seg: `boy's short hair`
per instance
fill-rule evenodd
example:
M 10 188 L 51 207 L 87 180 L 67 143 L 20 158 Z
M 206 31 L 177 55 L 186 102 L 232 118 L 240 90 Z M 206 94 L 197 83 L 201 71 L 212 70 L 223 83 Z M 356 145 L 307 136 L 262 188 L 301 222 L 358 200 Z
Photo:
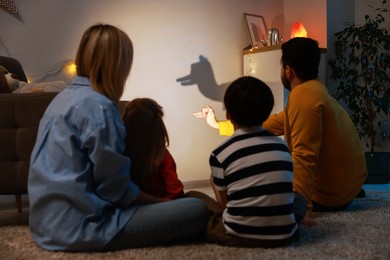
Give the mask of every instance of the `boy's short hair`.
M 274 98 L 271 90 L 267 84 L 256 78 L 249 76 L 246 76 L 239 78 L 230 84 L 225 93 L 224 98 L 224 105 L 232 120 L 239 125 L 245 127 L 261 126 L 264 121 L 268 118 L 274 105 Z
M 287 65 L 293 69 L 295 73 L 301 80 L 305 81 L 314 79 L 318 78 L 319 65 L 320 61 L 321 55 L 319 47 L 318 42 L 310 38 L 296 37 L 282 44 L 281 48 L 282 50 L 282 55 L 281 59 L 283 67 L 286 67 Z

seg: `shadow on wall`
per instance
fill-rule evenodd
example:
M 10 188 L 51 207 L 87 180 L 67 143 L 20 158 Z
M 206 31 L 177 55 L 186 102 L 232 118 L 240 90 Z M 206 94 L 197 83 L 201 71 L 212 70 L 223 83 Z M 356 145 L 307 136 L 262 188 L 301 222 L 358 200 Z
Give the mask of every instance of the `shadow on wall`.
M 223 102 L 224 93 L 226 89 L 230 83 L 225 83 L 218 85 L 215 79 L 211 65 L 207 58 L 201 55 L 199 57 L 199 61 L 195 63 L 191 64 L 191 71 L 189 75 L 176 79 L 177 82 L 180 82 L 181 86 L 187 87 L 185 86 L 197 85 L 200 92 L 206 97 L 212 100 L 217 101 Z

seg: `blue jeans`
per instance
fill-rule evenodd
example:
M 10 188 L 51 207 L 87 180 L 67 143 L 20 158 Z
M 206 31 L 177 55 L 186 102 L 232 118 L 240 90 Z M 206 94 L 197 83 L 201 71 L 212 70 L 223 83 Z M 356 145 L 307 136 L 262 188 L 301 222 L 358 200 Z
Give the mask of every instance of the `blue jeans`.
M 132 217 L 126 225 L 107 245 L 105 250 L 114 250 L 150 246 L 159 245 L 163 245 L 174 242 L 181 242 L 192 239 L 198 238 L 205 234 L 208 217 L 208 211 L 204 202 L 199 199 L 193 198 L 182 198 L 171 201 L 153 204 L 140 205 Z

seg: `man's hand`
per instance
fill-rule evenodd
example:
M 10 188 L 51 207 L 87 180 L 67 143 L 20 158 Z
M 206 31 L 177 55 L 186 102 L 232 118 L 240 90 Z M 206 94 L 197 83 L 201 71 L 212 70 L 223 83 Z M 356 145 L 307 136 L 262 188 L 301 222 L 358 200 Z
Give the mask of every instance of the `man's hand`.
M 194 112 L 193 115 L 194 116 L 198 118 L 202 118 L 206 119 L 207 124 L 213 128 L 218 129 L 218 122 L 215 116 L 214 109 L 209 106 L 202 108 L 200 112 Z
M 210 107 L 208 106 L 207 107 L 203 107 L 201 110 L 201 111 L 198 112 L 194 112 L 193 115 L 194 116 L 198 118 L 206 118 L 207 114 L 208 114 L 209 110 Z

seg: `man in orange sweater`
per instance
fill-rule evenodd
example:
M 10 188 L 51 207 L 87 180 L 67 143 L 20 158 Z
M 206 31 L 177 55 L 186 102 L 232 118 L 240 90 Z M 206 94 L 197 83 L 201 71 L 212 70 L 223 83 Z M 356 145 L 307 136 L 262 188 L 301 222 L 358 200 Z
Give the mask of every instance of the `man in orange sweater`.
M 337 211 L 346 209 L 357 195 L 362 191 L 362 187 L 367 175 L 364 152 L 354 125 L 349 116 L 336 100 L 330 96 L 327 89 L 318 79 L 318 71 L 320 59 L 320 51 L 317 42 L 309 38 L 294 38 L 282 44 L 281 73 L 281 79 L 283 84 L 290 92 L 284 111 L 271 116 L 264 122 L 263 127 L 277 135 L 284 135 L 292 155 L 294 166 L 294 177 L 293 182 L 294 190 L 300 192 L 308 202 L 308 212 L 303 223 L 309 225 L 314 225 L 318 223 L 311 216 L 311 211 Z M 193 114 L 198 117 L 204 117 L 209 125 L 220 130 L 220 134 L 231 135 L 232 127 L 229 121 L 217 121 L 212 107 L 202 108 L 202 112 Z

